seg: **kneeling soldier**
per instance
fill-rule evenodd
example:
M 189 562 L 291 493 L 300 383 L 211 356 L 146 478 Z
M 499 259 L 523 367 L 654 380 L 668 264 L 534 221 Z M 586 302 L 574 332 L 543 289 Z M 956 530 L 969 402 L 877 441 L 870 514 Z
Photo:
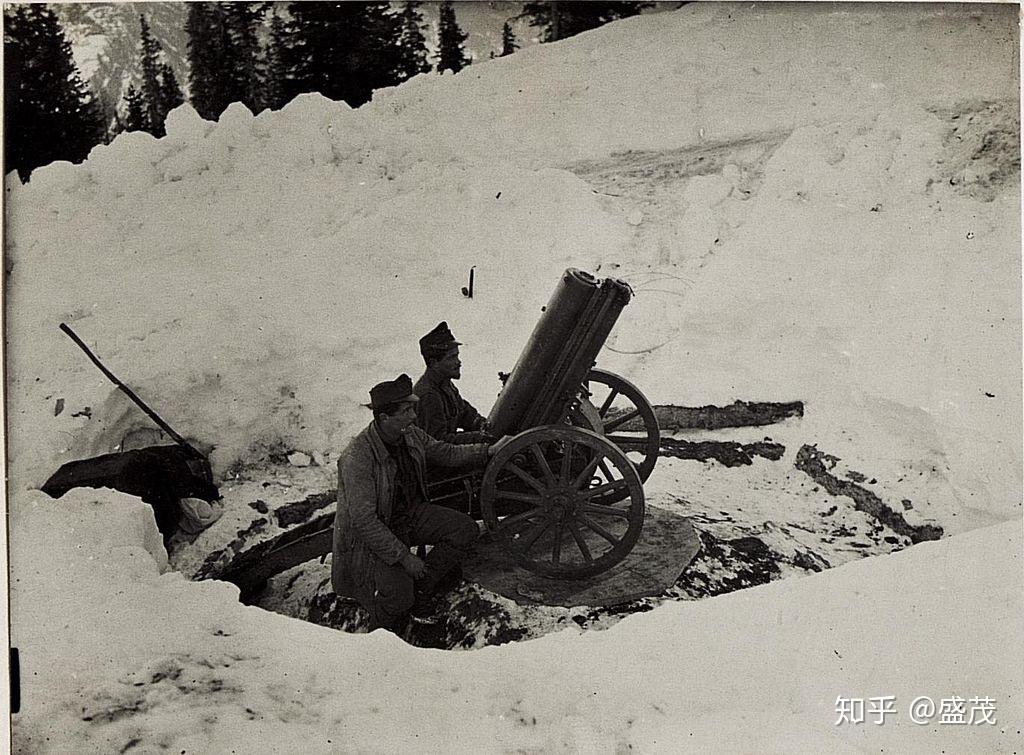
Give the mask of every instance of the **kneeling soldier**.
M 374 420 L 350 442 L 339 458 L 338 502 L 333 539 L 332 585 L 336 594 L 354 598 L 370 613 L 370 629 L 383 628 L 400 634 L 406 626 L 410 610 L 426 609 L 440 581 L 466 557 L 478 534 L 478 524 L 466 514 L 427 503 L 424 482 L 425 464 L 447 466 L 484 465 L 490 453 L 498 447 L 478 444 L 456 446 L 434 439 L 414 425 L 418 397 L 413 393 L 411 380 L 405 373 L 394 380 L 378 384 L 369 391 Z M 410 545 L 434 545 L 423 560 L 410 552 Z

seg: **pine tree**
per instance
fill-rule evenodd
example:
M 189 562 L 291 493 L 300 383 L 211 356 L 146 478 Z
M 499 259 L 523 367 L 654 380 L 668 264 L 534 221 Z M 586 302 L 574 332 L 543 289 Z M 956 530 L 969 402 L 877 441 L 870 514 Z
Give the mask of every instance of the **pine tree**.
M 163 108 L 163 99 L 159 77 L 161 61 L 160 60 L 161 48 L 150 32 L 149 26 L 144 15 L 140 15 L 141 38 L 141 91 L 147 115 L 148 129 L 154 136 L 160 137 L 164 135 L 164 123 L 166 112 Z
M 422 3 L 414 0 L 408 0 L 404 4 L 400 18 L 400 28 L 398 40 L 398 61 L 396 76 L 399 82 L 405 81 L 416 75 L 429 72 L 431 68 L 428 58 L 428 52 L 422 28 L 422 17 L 418 9 Z
M 451 0 L 446 0 L 440 4 L 439 17 L 438 59 L 437 70 L 440 73 L 447 70 L 457 73 L 472 62 L 465 52 L 464 44 L 468 37 L 457 24 L 455 13 Z
M 400 45 L 402 30 L 402 17 L 392 12 L 390 2 L 365 3 L 364 28 L 362 41 L 353 61 L 358 76 L 362 79 L 365 95 L 365 101 L 369 101 L 374 90 L 397 85 L 404 80 L 400 75 L 403 53 Z
M 208 120 L 216 120 L 229 103 L 230 82 L 227 64 L 227 50 L 230 40 L 224 17 L 217 3 L 207 2 L 189 3 L 185 29 L 188 37 L 187 50 L 191 104 L 200 116 Z
M 654 4 L 650 2 L 611 2 L 584 0 L 564 0 L 548 2 L 529 2 L 524 4 L 522 15 L 530 19 L 530 25 L 541 30 L 541 41 L 546 42 L 557 41 L 600 26 L 612 21 L 638 14 L 644 9 Z
M 399 19 L 391 13 L 389 3 L 339 2 L 296 2 L 289 5 L 288 43 L 284 48 L 282 57 L 285 64 L 285 98 L 289 99 L 303 92 L 318 92 L 331 99 L 344 101 L 355 108 L 369 100 L 374 89 L 397 84 Z
M 16 169 L 23 181 L 28 180 L 31 170 L 56 160 L 81 161 L 103 137 L 105 129 L 99 107 L 76 69 L 71 52 L 71 46 L 55 14 L 44 4 L 6 5 L 4 11 L 4 82 L 5 156 L 6 170 Z
M 182 91 L 171 66 L 166 63 L 161 63 L 160 68 L 160 92 L 161 106 L 165 120 L 167 114 L 172 110 L 185 102 Z
M 150 131 L 150 126 L 148 118 L 148 111 L 143 94 L 136 89 L 133 85 L 129 85 L 125 98 L 126 106 L 126 115 L 124 121 L 124 130 L 129 132 L 134 131 Z
M 226 33 L 223 52 L 227 71 L 228 88 L 226 105 L 236 101 L 242 103 L 254 113 L 262 109 L 263 97 L 259 67 L 259 54 L 258 29 L 262 25 L 263 7 L 258 3 L 236 2 L 217 3 L 217 8 L 223 19 L 223 27 Z
M 285 80 L 284 49 L 288 42 L 286 24 L 274 7 L 269 24 L 269 36 L 266 43 L 261 49 L 258 70 L 261 92 L 262 107 L 276 110 L 287 104 L 284 98 Z
M 289 5 L 291 20 L 289 27 L 288 70 L 289 97 L 305 92 L 318 92 L 326 97 L 351 103 L 355 91 L 350 80 L 350 53 L 355 47 L 358 35 L 360 9 L 355 3 L 294 2 Z
M 503 26 L 502 35 L 502 49 L 499 57 L 510 55 L 519 49 L 510 21 L 506 21 Z

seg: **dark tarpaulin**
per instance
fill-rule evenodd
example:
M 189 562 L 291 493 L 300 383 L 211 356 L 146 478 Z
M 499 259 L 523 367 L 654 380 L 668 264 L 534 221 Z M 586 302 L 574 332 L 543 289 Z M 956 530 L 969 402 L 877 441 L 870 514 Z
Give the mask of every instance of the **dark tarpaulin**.
M 69 462 L 63 465 L 46 481 L 40 490 L 55 498 L 60 498 L 69 490 L 78 487 L 102 488 L 107 487 L 138 497 L 153 507 L 158 528 L 166 541 L 176 529 L 179 515 L 178 500 L 187 496 L 213 502 L 220 497 L 217 487 L 212 484 L 212 475 L 208 461 L 191 450 L 178 445 L 164 445 L 132 450 Z

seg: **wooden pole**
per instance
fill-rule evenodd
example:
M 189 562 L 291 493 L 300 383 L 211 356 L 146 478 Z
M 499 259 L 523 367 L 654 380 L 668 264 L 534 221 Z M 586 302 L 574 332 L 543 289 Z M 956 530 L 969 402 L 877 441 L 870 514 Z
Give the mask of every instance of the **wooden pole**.
M 161 428 L 170 437 L 176 442 L 188 449 L 198 456 L 202 455 L 194 448 L 139 397 L 102 364 L 74 331 L 65 323 L 61 323 L 59 327 L 67 335 L 78 345 L 107 378 L 121 390 Z

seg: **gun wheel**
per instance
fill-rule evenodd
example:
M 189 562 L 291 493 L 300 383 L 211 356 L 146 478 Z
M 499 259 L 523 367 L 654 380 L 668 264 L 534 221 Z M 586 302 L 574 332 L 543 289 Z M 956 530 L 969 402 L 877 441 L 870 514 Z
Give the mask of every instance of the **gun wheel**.
M 592 430 L 616 445 L 636 467 L 641 482 L 646 482 L 653 470 L 659 455 L 660 431 L 652 406 L 637 387 L 625 379 L 613 373 L 598 369 L 591 369 L 582 387 L 579 397 L 570 409 L 569 420 L 571 424 Z M 602 496 L 599 502 L 603 504 L 614 503 L 624 491 L 618 490 Z
M 552 425 L 530 429 L 517 435 L 492 458 L 481 481 L 481 511 L 486 526 L 520 566 L 550 577 L 573 579 L 589 577 L 609 569 L 627 556 L 639 538 L 644 519 L 644 496 L 642 483 L 633 464 L 616 445 L 593 431 L 568 425 Z

